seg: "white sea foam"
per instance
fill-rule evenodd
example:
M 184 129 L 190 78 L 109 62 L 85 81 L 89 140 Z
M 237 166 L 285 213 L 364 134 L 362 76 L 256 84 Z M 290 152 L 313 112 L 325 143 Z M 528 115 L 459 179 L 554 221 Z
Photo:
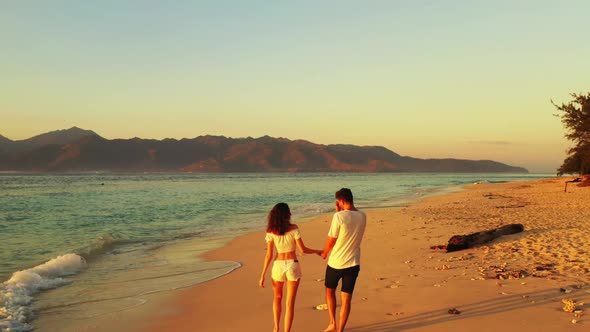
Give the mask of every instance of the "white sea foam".
M 74 254 L 67 254 L 55 258 L 47 262 L 27 270 L 15 272 L 9 280 L 0 285 L 0 331 L 7 332 L 13 332 L 28 331 L 33 328 L 29 323 L 33 317 L 33 313 L 29 306 L 31 304 L 34 294 L 40 291 L 57 287 L 69 282 L 62 277 L 74 274 L 86 266 L 85 260 L 81 256 Z

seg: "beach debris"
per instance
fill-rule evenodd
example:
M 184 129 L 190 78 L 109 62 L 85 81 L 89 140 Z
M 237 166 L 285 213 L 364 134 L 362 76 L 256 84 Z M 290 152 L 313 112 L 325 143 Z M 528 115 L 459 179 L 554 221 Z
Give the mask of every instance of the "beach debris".
M 362 300 L 365 301 L 369 299 L 367 297 L 363 297 Z
M 320 304 L 318 305 L 314 306 L 315 310 L 324 311 L 322 310 L 327 310 L 328 308 L 327 304 Z
M 542 264 L 538 265 L 534 268 L 536 272 L 537 271 L 548 271 L 553 270 L 554 266 L 554 264 L 550 263 L 545 263 L 547 264 Z
M 461 314 L 461 310 L 460 312 L 459 310 L 455 308 L 452 308 L 448 310 L 448 314 L 451 314 L 456 315 Z
M 576 319 L 572 319 L 571 322 L 572 324 L 576 324 L 577 322 L 577 320 Z
M 504 280 L 520 279 L 524 278 L 529 275 L 528 274 L 527 272 L 523 270 L 518 270 L 520 271 L 505 271 L 505 273 L 497 273 L 496 272 L 495 279 Z
M 567 192 L 567 187 L 569 182 L 570 183 L 582 182 L 582 178 L 578 177 L 577 177 L 573 179 L 568 181 L 565 181 L 565 185 L 564 192 Z
M 403 263 L 408 264 L 412 263 L 412 261 L 411 260 L 407 260 Z
M 568 287 L 564 288 L 560 288 L 559 291 L 563 293 L 568 294 L 572 292 L 574 290 L 571 288 Z
M 437 287 L 441 287 L 441 285 L 439 284 L 435 284 L 432 286 Z
M 500 265 L 491 265 L 487 268 L 479 266 L 478 270 L 480 274 L 485 276 L 491 279 L 506 280 L 510 280 L 521 279 L 530 276 L 528 272 L 524 270 L 509 270 L 508 266 L 509 265 L 505 262 Z
M 387 288 L 399 288 L 399 285 L 395 284 L 391 285 Z
M 321 282 L 325 280 L 321 278 L 320 279 L 316 279 L 317 282 Z
M 444 264 L 440 267 L 435 267 L 436 270 L 447 270 L 451 269 L 451 266 L 446 264 Z
M 470 260 L 475 258 L 475 255 L 472 253 L 466 253 L 456 259 L 457 260 L 461 261 Z
M 382 277 L 378 277 L 374 280 L 381 281 L 386 279 L 388 278 Z
M 566 298 L 562 299 L 562 303 L 564 304 L 563 311 L 572 313 L 576 311 L 577 310 L 576 305 L 576 301 L 572 299 L 564 299 Z

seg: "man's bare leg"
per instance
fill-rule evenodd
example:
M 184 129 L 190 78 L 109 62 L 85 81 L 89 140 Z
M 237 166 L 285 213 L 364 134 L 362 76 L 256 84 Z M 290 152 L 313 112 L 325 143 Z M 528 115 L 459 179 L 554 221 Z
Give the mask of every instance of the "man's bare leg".
M 328 309 L 329 319 L 329 324 L 327 328 L 326 328 L 324 332 L 327 332 L 336 331 L 336 321 L 335 316 L 336 304 L 335 289 L 327 288 L 326 289 L 326 301 Z
M 339 327 L 338 332 L 343 332 L 348 320 L 351 309 L 351 304 L 352 294 L 341 292 L 341 306 L 339 320 Z

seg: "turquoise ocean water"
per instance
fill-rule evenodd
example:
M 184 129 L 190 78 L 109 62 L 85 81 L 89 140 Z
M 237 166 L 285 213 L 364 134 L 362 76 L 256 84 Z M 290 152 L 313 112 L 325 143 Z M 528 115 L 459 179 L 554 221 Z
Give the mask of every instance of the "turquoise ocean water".
M 72 320 L 88 320 L 109 312 L 122 310 L 143 304 L 142 295 L 186 287 L 226 274 L 239 267 L 237 262 L 206 262 L 195 258 L 196 254 L 218 247 L 237 235 L 264 228 L 266 214 L 278 201 L 290 204 L 295 223 L 333 210 L 334 191 L 342 187 L 352 188 L 356 205 L 363 209 L 403 205 L 425 196 L 457 189 L 462 185 L 477 182 L 501 182 L 542 178 L 550 175 L 496 174 L 280 174 L 104 174 L 56 175 L 0 174 L 0 331 L 45 330 L 38 324 Z

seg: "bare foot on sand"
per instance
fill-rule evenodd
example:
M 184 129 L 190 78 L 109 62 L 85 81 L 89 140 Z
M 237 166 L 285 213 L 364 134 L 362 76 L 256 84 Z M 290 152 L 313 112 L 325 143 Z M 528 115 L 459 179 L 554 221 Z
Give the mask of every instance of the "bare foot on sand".
M 326 332 L 331 332 L 336 331 L 336 327 L 335 324 L 329 324 L 327 328 L 323 331 Z

